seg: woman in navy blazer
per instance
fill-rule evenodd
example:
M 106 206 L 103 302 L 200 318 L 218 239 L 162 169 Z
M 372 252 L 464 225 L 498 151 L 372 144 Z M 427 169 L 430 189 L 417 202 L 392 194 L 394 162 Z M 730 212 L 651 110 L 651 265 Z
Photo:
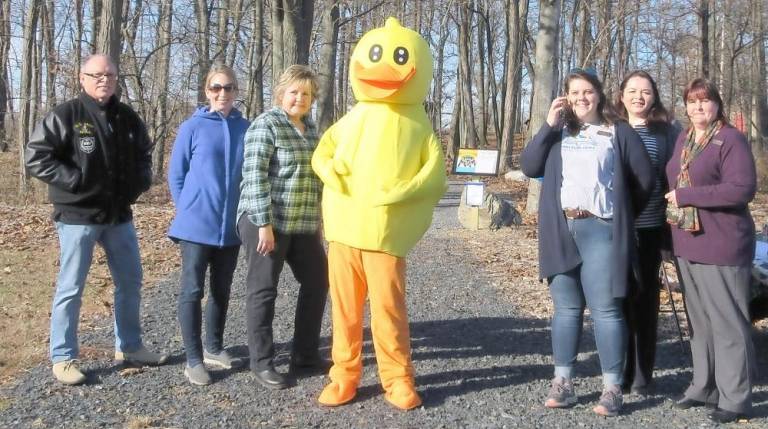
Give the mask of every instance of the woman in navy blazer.
M 546 121 L 521 155 L 521 168 L 528 177 L 543 177 L 539 206 L 539 257 L 540 277 L 547 279 L 555 309 L 552 321 L 552 339 L 555 374 L 545 406 L 551 408 L 569 407 L 577 402 L 572 376 L 579 346 L 585 306 L 589 306 L 595 329 L 595 335 L 603 377 L 603 392 L 593 412 L 606 416 L 618 415 L 623 402 L 621 388 L 626 340 L 626 329 L 621 304 L 627 291 L 628 279 L 635 260 L 634 217 L 643 208 L 653 184 L 653 173 L 649 158 L 637 133 L 627 123 L 613 120 L 608 103 L 594 71 L 578 69 L 571 72 L 565 80 L 565 96 L 559 97 L 552 102 Z
M 180 126 L 172 152 L 168 176 L 168 184 L 176 209 L 176 215 L 169 229 L 169 236 L 180 244 L 182 261 L 181 288 L 178 299 L 178 316 L 187 358 L 184 374 L 194 385 L 207 385 L 212 381 L 204 364 L 227 368 L 240 365 L 241 361 L 230 356 L 223 346 L 223 336 L 233 274 L 237 261 L 240 243 L 236 230 L 236 214 L 239 198 L 243 159 L 243 137 L 250 123 L 233 107 L 237 91 L 235 72 L 225 65 L 213 65 L 207 76 L 205 92 L 210 105 L 199 108 Z M 210 294 L 206 306 L 206 342 L 204 350 L 201 340 L 202 310 L 201 303 L 204 294 L 205 274 L 210 269 Z

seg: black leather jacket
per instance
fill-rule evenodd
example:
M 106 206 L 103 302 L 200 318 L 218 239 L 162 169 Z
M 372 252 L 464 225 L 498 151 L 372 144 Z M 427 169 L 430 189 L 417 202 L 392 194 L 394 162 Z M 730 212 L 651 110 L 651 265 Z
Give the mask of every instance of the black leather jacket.
M 101 105 L 83 92 L 79 97 L 57 106 L 36 126 L 25 149 L 25 161 L 28 172 L 49 185 L 49 197 L 54 206 L 53 220 L 71 224 L 113 224 L 125 222 L 132 218 L 131 205 L 151 184 L 151 156 L 153 144 L 148 137 L 144 123 L 130 107 L 120 102 L 113 96 L 105 105 Z

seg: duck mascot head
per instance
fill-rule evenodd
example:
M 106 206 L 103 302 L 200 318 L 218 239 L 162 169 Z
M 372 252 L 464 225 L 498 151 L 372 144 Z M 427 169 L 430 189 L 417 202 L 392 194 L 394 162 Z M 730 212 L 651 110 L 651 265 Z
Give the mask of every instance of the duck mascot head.
M 432 78 L 432 57 L 427 42 L 417 33 L 401 26 L 395 18 L 388 18 L 384 27 L 371 30 L 360 39 L 352 53 L 349 78 L 357 103 L 350 111 L 324 133 L 312 158 L 312 168 L 324 183 L 322 206 L 325 238 L 329 241 L 330 292 L 332 301 L 333 336 L 331 382 L 320 395 L 319 402 L 330 407 L 353 401 L 362 373 L 362 337 L 363 307 L 367 293 L 371 309 L 371 322 L 380 378 L 385 391 L 385 399 L 397 408 L 407 410 L 420 406 L 421 400 L 416 390 L 411 359 L 409 327 L 405 302 L 405 256 L 423 235 L 431 223 L 433 208 L 446 189 L 444 154 L 423 106 Z
M 367 33 L 360 39 L 353 52 L 350 67 L 350 82 L 356 99 L 361 102 L 367 101 L 400 104 L 422 104 L 425 100 L 430 87 L 433 71 L 433 59 L 427 43 L 418 33 L 401 26 L 395 18 L 389 18 L 383 28 L 375 29 Z

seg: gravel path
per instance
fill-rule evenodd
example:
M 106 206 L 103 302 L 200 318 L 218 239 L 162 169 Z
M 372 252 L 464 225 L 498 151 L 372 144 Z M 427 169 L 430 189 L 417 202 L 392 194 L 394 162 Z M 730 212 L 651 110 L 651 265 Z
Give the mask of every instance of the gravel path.
M 541 405 L 552 373 L 548 321 L 519 317 L 508 299 L 491 282 L 486 274 L 468 262 L 469 247 L 451 233 L 459 228 L 451 202 L 437 207 L 432 228 L 408 258 L 408 297 L 412 331 L 413 359 L 424 406 L 410 412 L 397 411 L 385 403 L 378 380 L 370 340 L 365 343 L 365 372 L 357 398 L 350 404 L 333 410 L 316 405 L 315 399 L 326 382 L 323 376 L 301 378 L 291 389 L 274 392 L 259 387 L 248 371 L 213 371 L 214 383 L 207 387 L 190 386 L 182 374 L 184 362 L 175 313 L 178 276 L 174 276 L 145 290 L 143 304 L 145 342 L 151 347 L 172 352 L 170 365 L 131 371 L 113 366 L 109 358 L 112 352 L 112 320 L 97 320 L 81 337 L 89 383 L 67 388 L 54 381 L 47 364 L 32 369 L 14 385 L 0 389 L 0 427 L 196 427 L 261 428 L 284 427 L 426 428 L 569 427 L 712 427 L 702 410 L 673 411 L 669 397 L 680 394 L 690 377 L 690 368 L 675 338 L 663 338 L 659 346 L 656 395 L 643 398 L 626 395 L 623 415 L 609 420 L 595 415 L 590 411 L 599 394 L 599 366 L 591 332 L 585 332 L 576 386 L 580 404 L 568 410 L 547 410 Z M 280 287 L 275 325 L 278 370 L 286 371 L 297 285 L 287 269 Z M 244 314 L 244 272 L 241 266 L 236 275 L 227 330 L 227 342 L 232 352 L 247 355 Z M 755 335 L 761 373 L 755 392 L 755 418 L 738 427 L 765 427 L 768 414 L 767 360 L 768 338 L 764 333 Z M 329 319 L 325 317 L 323 332 L 323 347 L 327 353 L 330 342 Z

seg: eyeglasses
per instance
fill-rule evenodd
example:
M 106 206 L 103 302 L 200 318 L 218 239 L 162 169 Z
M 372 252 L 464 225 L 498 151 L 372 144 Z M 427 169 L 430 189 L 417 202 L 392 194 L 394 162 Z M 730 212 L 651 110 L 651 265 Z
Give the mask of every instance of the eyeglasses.
M 92 73 L 82 72 L 82 74 L 87 76 L 97 81 L 102 79 L 105 78 L 108 80 L 112 80 L 116 79 L 117 75 L 113 73 Z
M 218 84 L 214 84 L 210 86 L 209 85 L 208 90 L 215 93 L 219 93 L 222 89 L 224 92 L 229 93 L 234 91 L 238 88 L 235 85 L 231 84 L 222 85 Z

